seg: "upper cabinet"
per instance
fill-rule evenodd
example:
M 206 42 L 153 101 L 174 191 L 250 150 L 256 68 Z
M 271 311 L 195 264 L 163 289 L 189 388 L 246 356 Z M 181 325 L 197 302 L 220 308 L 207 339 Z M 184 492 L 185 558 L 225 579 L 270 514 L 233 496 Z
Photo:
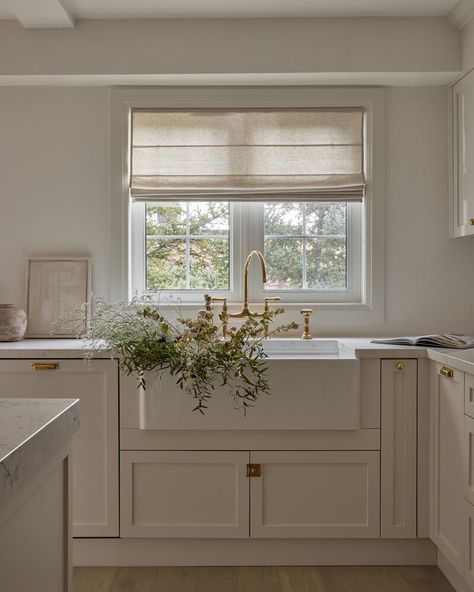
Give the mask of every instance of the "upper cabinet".
M 452 197 L 450 210 L 450 233 L 452 238 L 474 235 L 474 70 L 472 70 L 454 85 L 452 89 L 452 152 L 453 156 L 452 173 Z

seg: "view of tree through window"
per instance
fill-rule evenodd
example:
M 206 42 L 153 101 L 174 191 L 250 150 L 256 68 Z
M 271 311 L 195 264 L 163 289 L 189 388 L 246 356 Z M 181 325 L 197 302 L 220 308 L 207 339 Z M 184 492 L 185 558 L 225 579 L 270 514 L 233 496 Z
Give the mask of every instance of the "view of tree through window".
M 263 247 L 268 274 L 265 290 L 343 290 L 347 288 L 347 204 L 343 202 L 297 202 L 281 203 L 252 204 L 245 214 L 263 222 L 255 235 L 242 254 L 243 261 L 250 250 Z M 146 287 L 147 291 L 176 290 L 230 290 L 230 240 L 232 224 L 230 204 L 221 202 L 174 202 L 160 203 L 148 202 L 145 209 L 146 239 Z M 233 204 L 234 211 L 239 211 L 240 204 Z
M 311 203 L 281 203 L 265 204 L 264 226 L 265 244 L 265 256 L 268 268 L 268 281 L 265 288 L 270 290 L 299 289 L 345 289 L 347 284 L 347 205 L 343 203 Z
M 160 204 L 151 202 L 146 204 L 146 289 L 150 291 L 191 289 L 202 290 L 228 290 L 230 286 L 229 272 L 230 266 L 230 212 L 228 203 L 173 202 Z

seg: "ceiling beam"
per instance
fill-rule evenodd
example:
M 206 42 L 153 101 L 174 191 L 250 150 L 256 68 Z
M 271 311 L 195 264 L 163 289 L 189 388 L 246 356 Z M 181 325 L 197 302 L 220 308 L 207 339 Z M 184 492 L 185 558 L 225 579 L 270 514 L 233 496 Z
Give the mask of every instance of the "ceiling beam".
M 70 28 L 74 27 L 74 19 L 67 8 L 64 5 L 61 0 L 8 0 L 9 7 L 10 9 L 24 28 Z

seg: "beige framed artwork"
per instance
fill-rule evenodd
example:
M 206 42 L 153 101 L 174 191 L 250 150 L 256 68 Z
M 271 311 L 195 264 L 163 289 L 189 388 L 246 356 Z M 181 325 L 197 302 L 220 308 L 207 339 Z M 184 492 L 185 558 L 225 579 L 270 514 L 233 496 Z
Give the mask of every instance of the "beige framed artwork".
M 28 322 L 27 337 L 34 338 L 58 338 L 75 336 L 81 328 L 81 323 L 73 322 L 65 324 L 61 328 L 59 333 L 51 334 L 51 326 L 62 314 L 73 314 L 83 303 L 90 301 L 91 289 L 91 260 L 86 257 L 43 258 L 32 258 L 28 259 L 27 284 L 27 312 Z M 87 325 L 84 320 L 84 331 Z M 76 319 L 80 319 L 79 313 Z

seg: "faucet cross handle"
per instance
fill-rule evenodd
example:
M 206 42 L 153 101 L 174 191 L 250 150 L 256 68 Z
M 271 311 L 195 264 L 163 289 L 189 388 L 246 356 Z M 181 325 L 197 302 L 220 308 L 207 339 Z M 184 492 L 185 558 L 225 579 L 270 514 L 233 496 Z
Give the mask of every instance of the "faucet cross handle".
M 222 326 L 223 336 L 226 337 L 228 329 L 228 321 L 229 315 L 228 311 L 227 298 L 223 297 L 212 297 L 208 295 L 205 295 L 206 310 L 211 311 L 211 304 L 215 302 L 222 302 L 222 317 L 221 315 L 222 322 Z
M 278 297 L 265 297 L 264 300 L 264 312 L 268 312 L 269 310 L 269 308 L 268 303 L 273 302 L 280 302 L 282 298 Z
M 282 298 L 278 297 L 265 297 L 264 300 L 264 314 L 268 313 L 270 309 L 269 308 L 269 303 L 272 302 L 280 302 Z M 265 320 L 264 327 L 264 338 L 268 340 L 269 334 L 269 324 L 268 320 Z
M 211 312 L 211 306 L 212 298 L 209 294 L 205 294 L 204 297 L 205 306 L 205 310 L 208 312 Z

